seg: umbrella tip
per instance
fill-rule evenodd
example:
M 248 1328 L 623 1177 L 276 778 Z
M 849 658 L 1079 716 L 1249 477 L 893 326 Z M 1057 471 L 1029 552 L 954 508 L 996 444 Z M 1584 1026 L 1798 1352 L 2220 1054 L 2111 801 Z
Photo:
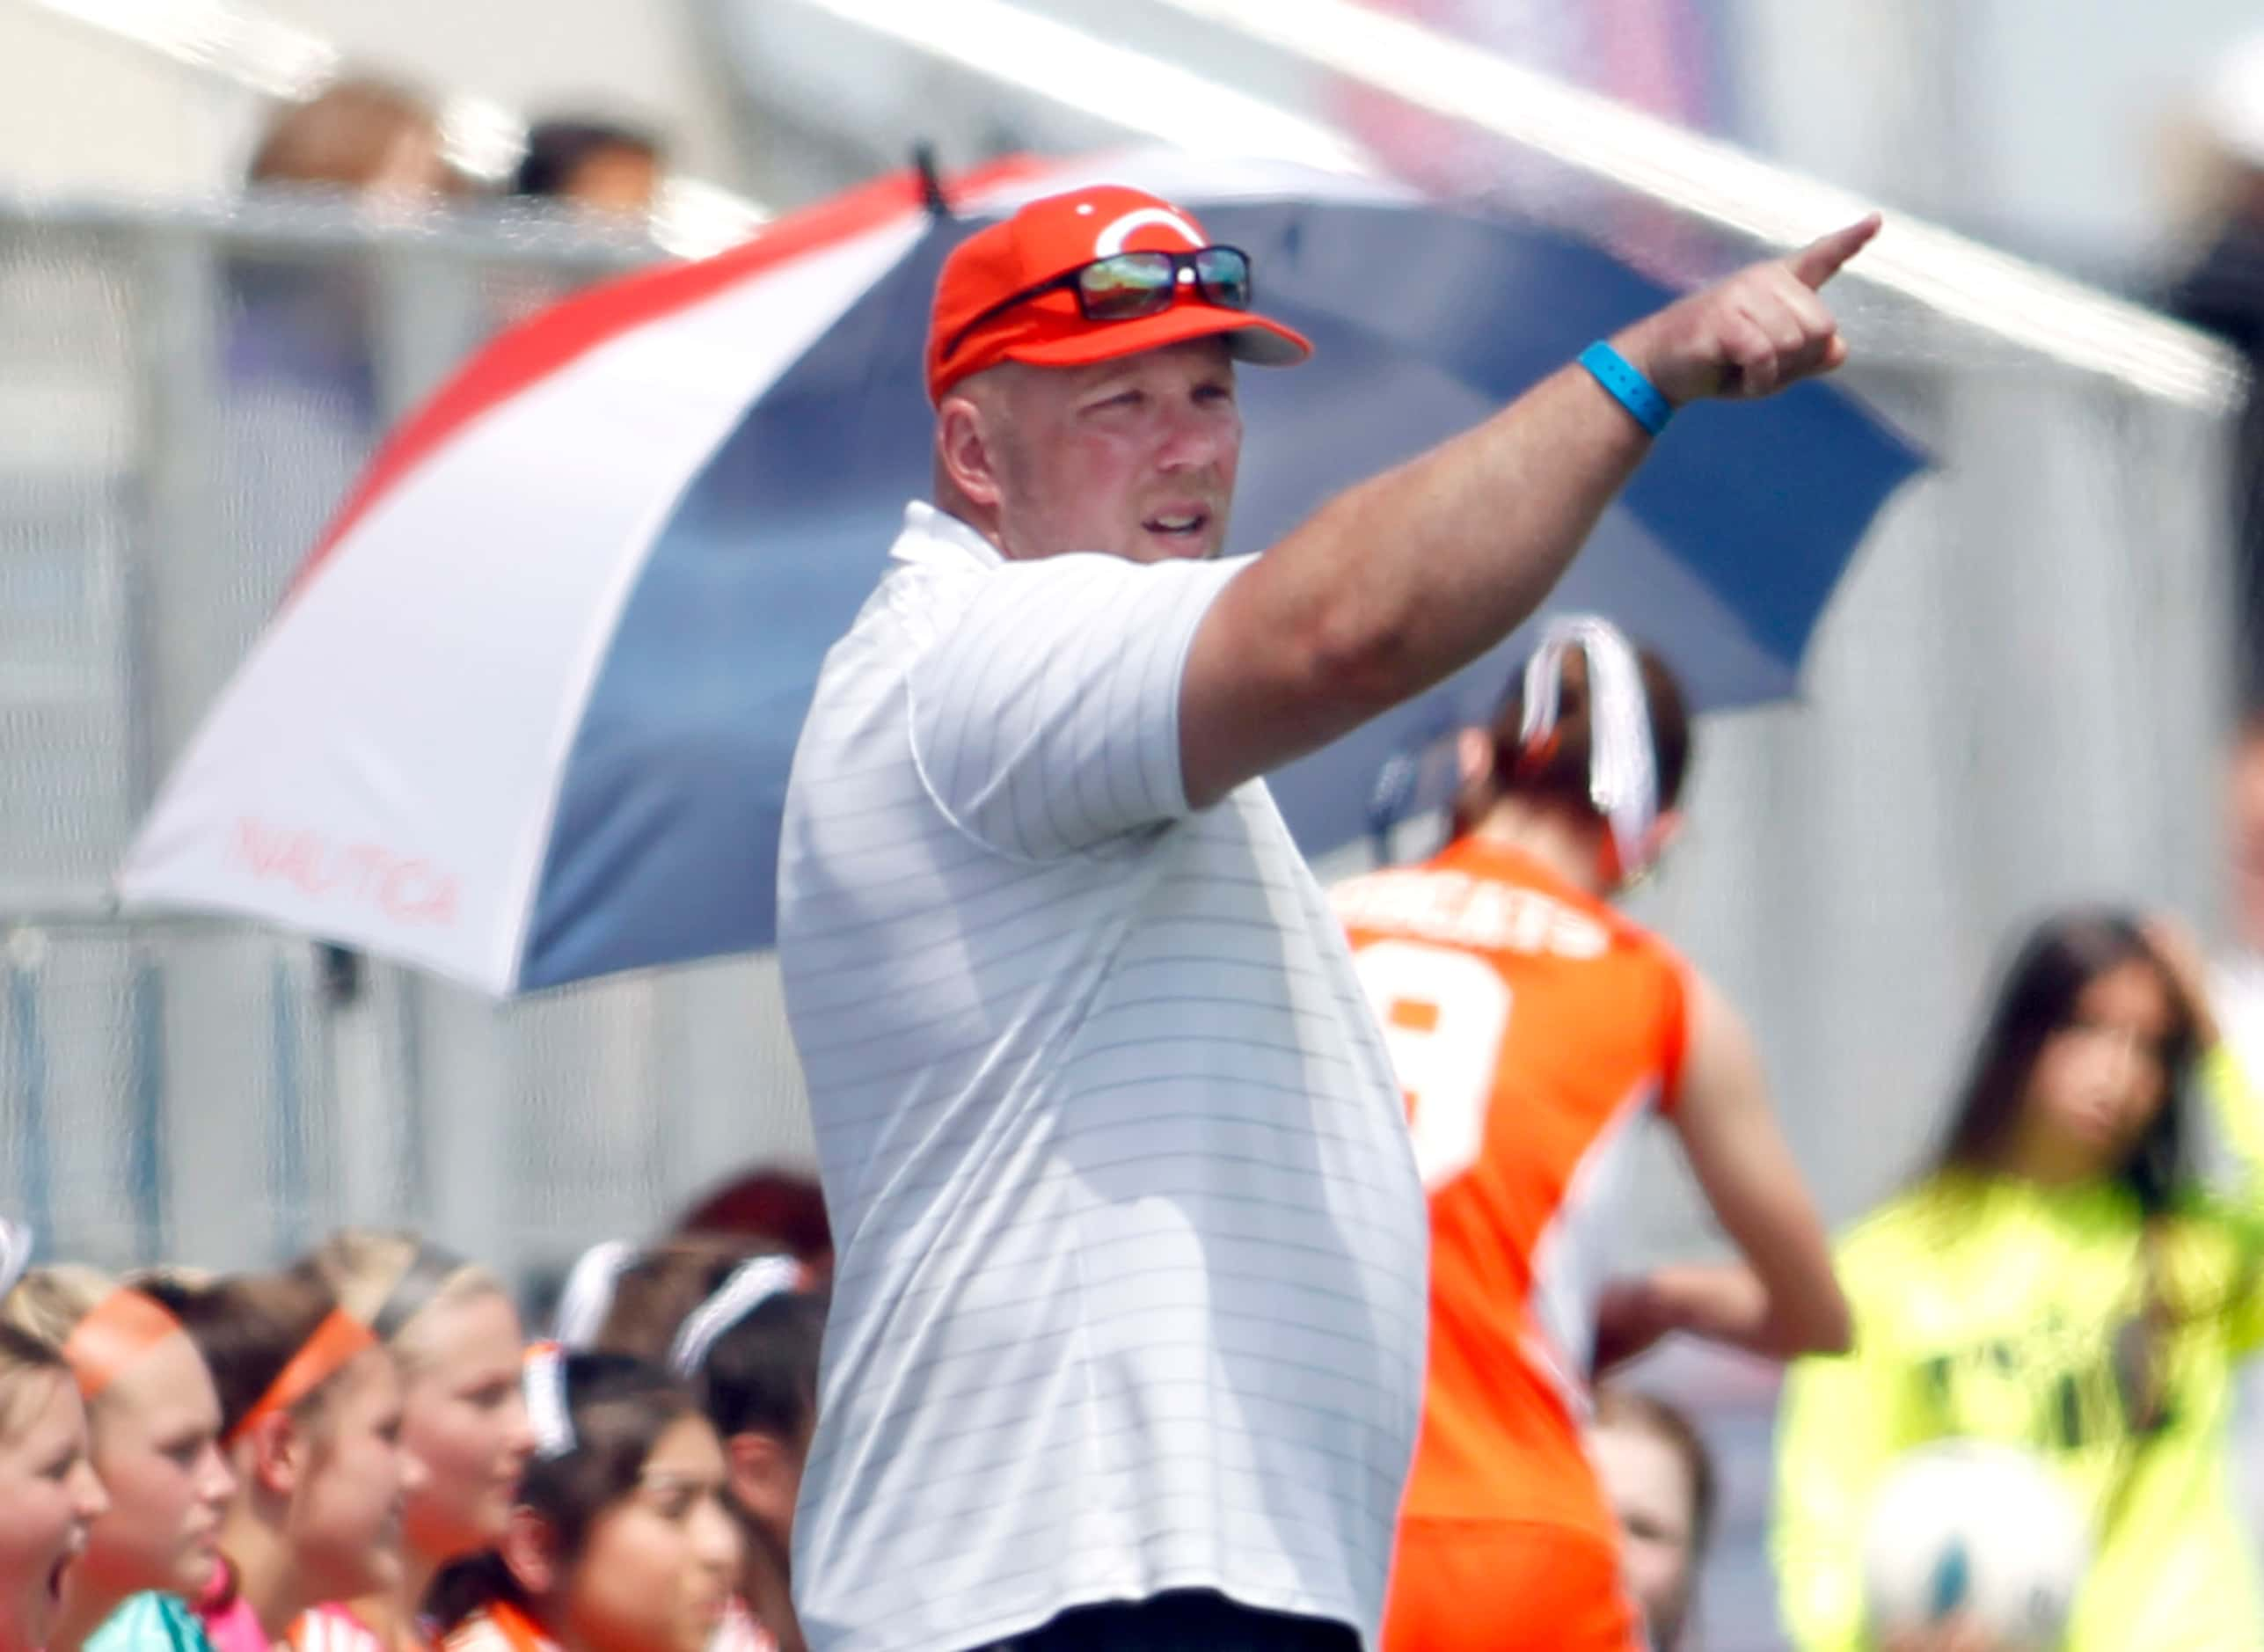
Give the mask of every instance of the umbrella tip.
M 920 184 L 924 205 L 931 215 L 938 219 L 949 218 L 951 212 L 939 172 L 935 149 L 931 143 L 922 141 L 914 146 L 912 159 Z

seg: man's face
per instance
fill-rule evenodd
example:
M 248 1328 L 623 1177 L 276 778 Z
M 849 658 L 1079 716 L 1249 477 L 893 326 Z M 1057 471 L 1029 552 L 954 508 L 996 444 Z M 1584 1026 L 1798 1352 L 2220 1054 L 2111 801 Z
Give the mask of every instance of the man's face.
M 1013 368 L 1002 376 L 998 395 L 984 398 L 997 469 L 998 527 L 1007 554 L 1022 559 L 1073 552 L 1100 552 L 1142 562 L 1215 557 L 1223 546 L 1243 437 L 1232 362 L 1223 340 L 1205 338 L 1086 367 L 1065 369 Z

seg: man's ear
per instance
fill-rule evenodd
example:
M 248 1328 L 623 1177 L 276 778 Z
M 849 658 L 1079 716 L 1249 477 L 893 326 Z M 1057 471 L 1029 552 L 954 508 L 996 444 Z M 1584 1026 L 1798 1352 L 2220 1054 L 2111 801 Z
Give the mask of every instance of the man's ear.
M 960 391 L 946 396 L 938 409 L 937 433 L 938 464 L 953 486 L 970 504 L 995 511 L 1004 495 L 1004 479 L 1000 473 L 1000 455 L 995 435 L 996 414 L 987 398 Z
M 497 1552 L 515 1583 L 529 1597 L 538 1598 L 550 1595 L 559 1584 L 560 1568 L 554 1528 L 538 1512 L 522 1504 L 513 1509 Z

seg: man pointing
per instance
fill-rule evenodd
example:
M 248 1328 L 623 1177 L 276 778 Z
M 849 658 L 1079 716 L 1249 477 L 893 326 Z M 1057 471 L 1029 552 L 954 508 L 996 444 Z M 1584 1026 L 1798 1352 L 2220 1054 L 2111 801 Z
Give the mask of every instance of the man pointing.
M 1307 342 L 1252 311 L 1249 261 L 1165 201 L 1100 186 L 1035 202 L 958 247 L 939 278 L 926 356 L 936 421 L 934 502 L 911 504 L 887 574 L 823 672 L 788 789 L 779 888 L 781 962 L 839 1246 L 823 1390 L 794 1545 L 801 1619 L 816 1652 L 1079 1648 L 1353 1648 L 1374 1640 L 1424 1378 L 1426 1209 L 1390 1067 L 1328 905 L 1296 853 L 1260 777 L 1442 679 L 1498 642 L 1539 603 L 1676 405 L 1704 396 L 1759 396 L 1839 364 L 1846 352 L 1815 290 L 1876 231 L 1870 219 L 1644 318 L 1472 430 L 1339 497 L 1260 557 L 1219 561 L 1241 443 L 1235 364 L 1300 362 Z

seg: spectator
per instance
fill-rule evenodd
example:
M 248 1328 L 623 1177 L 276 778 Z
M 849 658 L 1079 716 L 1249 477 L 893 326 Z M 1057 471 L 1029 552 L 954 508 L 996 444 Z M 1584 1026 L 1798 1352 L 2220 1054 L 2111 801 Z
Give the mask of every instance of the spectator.
M 804 1652 L 805 1642 L 792 1606 L 790 1553 L 793 1515 L 815 1419 L 819 1360 L 827 1298 L 806 1290 L 807 1271 L 790 1257 L 773 1255 L 743 1261 L 687 1319 L 673 1342 L 672 1356 L 677 1371 L 693 1383 L 707 1414 L 724 1440 L 728 1470 L 728 1502 L 740 1527 L 743 1553 L 738 1588 L 751 1633 L 741 1645 Z
M 319 1603 L 391 1592 L 401 1582 L 398 1518 L 404 1493 L 413 1494 L 420 1477 L 399 1453 L 400 1385 L 394 1362 L 362 1323 L 344 1311 L 326 1290 L 296 1274 L 230 1277 L 203 1286 L 156 1280 L 145 1286 L 177 1315 L 200 1348 L 220 1398 L 223 1435 L 238 1486 L 222 1531 L 224 1581 L 198 1605 L 219 1652 L 267 1652 L 284 1642 L 298 1618 Z
M 1641 1612 L 1653 1652 L 1678 1652 L 1691 1623 L 1699 1575 L 1711 1546 L 1718 1497 L 1713 1458 L 1691 1420 L 1673 1405 L 1640 1390 L 1608 1384 L 1599 1387 L 1590 1444 L 1599 1475 L 1622 1531 L 1625 1579 Z
M 732 1270 L 755 1254 L 751 1244 L 723 1233 L 704 1233 L 666 1242 L 621 1257 L 601 1306 L 593 1304 L 587 1336 L 559 1339 L 578 1352 L 620 1353 L 656 1364 L 668 1364 L 668 1356 L 690 1312 L 731 1276 Z
M 770 1166 L 748 1171 L 710 1193 L 683 1217 L 676 1229 L 681 1235 L 727 1234 L 788 1250 L 822 1278 L 830 1272 L 833 1261 L 832 1238 L 822 1188 L 812 1175 Z
M 2219 1051 L 2191 949 L 2117 911 L 2056 916 L 2028 937 L 2001 986 L 1936 1164 L 1918 1185 L 1859 1224 L 1837 1253 L 1858 1330 L 1851 1356 L 1801 1362 L 1789 1377 L 1779 1425 L 1775 1553 L 1787 1623 L 1806 1652 L 1851 1652 L 1862 1642 L 1861 1533 L 1873 1491 L 1901 1452 L 1953 1435 L 1997 1440 L 2040 1453 L 2080 1503 L 2096 1535 L 2096 1557 L 2070 1620 L 2066 1652 L 2264 1644 L 2264 1614 L 2224 1474 L 2233 1369 L 2264 1341 L 2264 1253 L 2253 1209 L 2231 1211 L 2208 1200 L 2187 1168 L 2187 1081 L 2198 1073 L 2237 1142 L 2253 1142 L 2260 1101 Z
M 608 1323 L 623 1276 L 641 1260 L 638 1247 L 625 1239 L 613 1239 L 593 1243 L 583 1251 L 558 1282 L 555 1292 L 538 1292 L 538 1297 L 547 1294 L 551 1340 L 571 1353 L 595 1350 Z
M 2264 656 L 2264 33 L 2252 36 L 2225 56 L 2211 80 L 2201 109 L 2205 135 L 2222 179 L 2214 192 L 2220 216 L 2204 252 L 2177 284 L 2169 303 L 2185 318 L 2219 335 L 2244 354 L 2250 381 L 2234 464 L 2232 516 L 2238 544 L 2237 574 L 2244 696 L 2253 702 L 2264 691 L 2257 664 Z
M 1486 726 L 1464 731 L 1453 840 L 1431 859 L 1353 879 L 1332 892 L 1403 1086 L 1431 1214 L 1428 1371 L 1422 1427 L 1403 1503 L 1383 1644 L 1391 1652 L 1625 1652 L 1640 1640 L 1639 1604 L 1626 1590 L 1624 1539 L 1583 1436 L 1584 1385 L 1596 1371 L 1679 1331 L 1779 1358 L 1847 1346 L 1848 1308 L 1832 1276 L 1827 1233 L 1778 1125 L 1753 1039 L 1735 1005 L 1701 972 L 1610 903 L 1665 854 L 1683 825 L 1677 808 L 1692 752 L 1687 701 L 1671 669 L 1596 616 L 1553 619 Z M 1742 1262 L 1670 1266 L 1607 1284 L 1626 1217 L 1625 1159 L 1653 1119 L 1666 1125 Z
M 365 1306 L 375 1332 L 396 1357 L 403 1385 L 401 1449 L 414 1466 L 413 1485 L 402 1508 L 402 1568 L 397 1588 L 355 1602 L 325 1602 L 316 1609 L 319 1629 L 303 1619 L 294 1644 L 326 1652 L 417 1652 L 434 1640 L 417 1613 L 438 1574 L 449 1563 L 493 1548 L 503 1540 L 533 1444 L 520 1383 L 523 1337 L 517 1312 L 495 1276 L 411 1234 L 350 1230 L 332 1235 L 302 1269 L 346 1302 Z
M 454 192 L 456 179 L 445 160 L 440 121 L 429 104 L 413 90 L 376 77 L 355 77 L 337 81 L 311 99 L 282 109 L 267 130 L 250 165 L 247 180 L 253 186 L 339 189 L 375 200 L 412 202 L 429 201 Z
M 601 121 L 575 119 L 541 121 L 529 129 L 526 149 L 513 183 L 514 195 L 561 201 L 595 215 L 642 218 L 651 214 L 663 175 L 664 153 L 657 138 L 632 128 Z
M 55 1350 L 11 1326 L 0 1325 L 0 1652 L 40 1652 L 56 1622 L 65 1568 L 84 1548 L 90 1527 L 106 1509 L 108 1501 L 90 1462 L 86 1417 L 65 1363 Z
M 760 1252 L 741 1242 L 713 1235 L 673 1241 L 623 1264 L 591 1344 L 594 1349 L 668 1363 L 694 1391 L 724 1442 L 728 1471 L 727 1500 L 741 1538 L 741 1563 L 732 1621 L 730 1652 L 802 1652 L 805 1645 L 791 1602 L 789 1555 L 793 1512 L 814 1420 L 819 1355 L 827 1299 L 807 1289 L 810 1272 L 790 1254 Z
M 89 1416 L 93 1462 L 112 1504 L 89 1530 L 86 1547 L 64 1577 L 59 1617 L 45 1638 L 46 1652 L 194 1652 L 209 1647 L 200 1621 L 185 1604 L 207 1593 L 218 1574 L 221 1524 L 236 1486 L 219 1447 L 220 1402 L 203 1360 L 179 1322 L 150 1296 L 80 1267 L 33 1269 L 0 1305 L 0 1319 L 56 1351 L 69 1364 Z
M 530 1355 L 526 1365 L 527 1402 L 538 1442 L 508 1533 L 500 1550 L 454 1568 L 442 1579 L 437 1602 L 448 1652 L 534 1652 L 558 1646 L 579 1652 L 705 1652 L 724 1618 L 737 1561 L 735 1534 L 722 1502 L 725 1472 L 721 1444 L 688 1393 L 660 1367 L 624 1356 L 544 1351 Z
M 221 333 L 215 486 L 228 518 L 227 531 L 243 552 L 245 577 L 280 594 L 370 454 L 389 417 L 376 342 L 385 333 L 383 295 L 376 263 L 360 249 L 336 247 L 319 257 L 281 256 L 272 247 L 249 244 L 232 252 L 221 265 L 226 313 Z M 456 181 L 442 160 L 440 121 L 428 104 L 412 90 L 387 82 L 354 77 L 277 113 L 248 171 L 254 190 L 325 191 L 385 213 L 421 211 L 455 192 Z M 354 980 L 351 954 L 325 948 L 325 979 L 336 989 Z

